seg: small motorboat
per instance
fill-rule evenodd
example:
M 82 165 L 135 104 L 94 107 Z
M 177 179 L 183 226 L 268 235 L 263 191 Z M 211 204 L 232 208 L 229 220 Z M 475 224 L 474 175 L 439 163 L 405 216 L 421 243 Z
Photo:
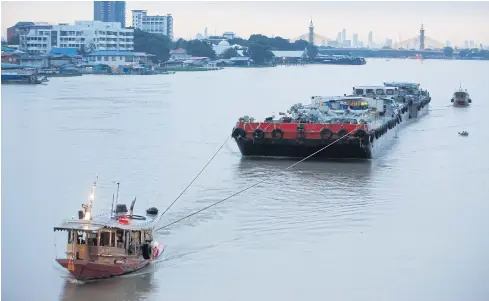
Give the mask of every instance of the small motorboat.
M 115 202 L 115 209 L 96 216 L 92 216 L 92 207 L 96 184 L 95 180 L 90 197 L 86 204 L 82 205 L 83 210 L 78 211 L 78 219 L 69 219 L 54 227 L 54 231 L 67 231 L 67 249 L 64 258 L 57 258 L 56 261 L 65 268 L 78 280 L 90 280 L 114 277 L 134 272 L 146 266 L 157 259 L 164 250 L 164 246 L 153 239 L 153 230 L 161 215 L 156 208 L 152 207 L 146 210 L 146 215 L 134 215 L 133 211 L 136 198 L 132 201 L 129 212 L 125 204 L 117 204 L 117 198 Z M 112 203 L 114 207 L 114 197 Z
M 457 133 L 461 136 L 468 136 L 469 135 L 467 131 L 464 131 Z
M 461 85 L 460 88 L 454 93 L 452 98 L 451 101 L 452 102 L 454 106 L 468 106 L 472 101 L 468 92 L 467 89 L 462 89 Z

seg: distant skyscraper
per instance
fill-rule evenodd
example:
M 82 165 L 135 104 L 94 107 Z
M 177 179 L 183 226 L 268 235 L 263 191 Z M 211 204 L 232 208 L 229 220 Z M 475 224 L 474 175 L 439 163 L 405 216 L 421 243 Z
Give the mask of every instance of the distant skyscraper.
M 421 26 L 420 33 L 419 44 L 419 48 L 420 50 L 424 50 L 425 48 L 425 31 L 423 27 L 423 23 Z
M 94 1 L 94 21 L 113 22 L 120 22 L 123 29 L 126 25 L 125 19 L 126 13 L 126 5 L 125 1 Z
M 339 45 L 342 41 L 341 42 L 342 35 L 341 37 L 341 32 L 338 32 L 337 35 L 337 41 Z
M 342 42 L 346 40 L 346 29 L 343 29 L 341 33 L 341 40 Z
M 470 41 L 466 40 L 464 42 L 464 48 L 467 49 L 469 48 L 469 42 Z
M 474 40 L 471 40 L 470 42 L 470 46 L 468 46 L 472 49 L 475 48 L 475 44 Z
M 312 19 L 311 19 L 309 27 L 309 44 L 310 42 L 313 46 L 314 44 L 314 27 Z
M 208 38 L 208 28 L 206 25 L 204 32 L 204 38 Z
M 359 43 L 358 43 L 359 41 L 358 37 L 358 33 L 353 33 L 352 42 L 352 46 L 355 48 L 359 47 Z
M 368 44 L 370 48 L 373 44 L 373 33 L 371 30 L 368 35 Z

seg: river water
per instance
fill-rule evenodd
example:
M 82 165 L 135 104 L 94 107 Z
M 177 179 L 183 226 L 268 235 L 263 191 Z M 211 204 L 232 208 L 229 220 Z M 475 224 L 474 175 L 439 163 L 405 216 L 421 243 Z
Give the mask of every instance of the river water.
M 489 193 L 489 132 L 485 118 L 489 110 L 489 100 L 486 94 L 488 62 L 466 61 L 369 60 L 365 66 L 304 66 L 251 69 L 228 69 L 212 72 L 194 72 L 155 76 L 86 76 L 70 78 L 52 78 L 47 85 L 31 86 L 2 85 L 2 300 L 223 300 L 337 300 L 489 300 Z M 144 210 L 151 206 L 166 208 L 194 177 L 229 135 L 238 117 L 248 115 L 261 119 L 273 112 L 284 111 L 296 102 L 307 102 L 311 95 L 339 95 L 350 92 L 353 85 L 373 85 L 395 80 L 418 82 L 433 95 L 429 114 L 399 132 L 399 136 L 380 158 L 370 161 L 306 162 L 284 172 L 280 171 L 295 161 L 285 160 L 243 160 L 233 140 L 229 140 L 202 175 L 165 216 L 162 225 L 208 205 L 275 173 L 271 180 L 160 233 L 157 238 L 167 246 L 162 260 L 133 275 L 91 283 L 76 283 L 53 261 L 65 251 L 66 234 L 53 233 L 53 226 L 61 220 L 75 216 L 88 195 L 96 173 L 100 173 L 94 210 L 108 210 L 116 187 L 113 182 L 121 181 L 120 200 L 128 204 L 137 195 L 136 209 Z M 470 92 L 474 103 L 468 108 L 452 108 L 449 100 L 461 81 Z M 468 130 L 469 137 L 457 136 L 459 130 Z

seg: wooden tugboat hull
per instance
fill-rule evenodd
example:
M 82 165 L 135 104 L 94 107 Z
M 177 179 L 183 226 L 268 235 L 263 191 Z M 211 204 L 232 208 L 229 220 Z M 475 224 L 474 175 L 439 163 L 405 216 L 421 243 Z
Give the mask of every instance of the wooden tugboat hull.
M 158 245 L 158 254 L 155 258 L 136 262 L 117 264 L 102 264 L 93 262 L 86 260 L 73 260 L 74 269 L 70 270 L 69 266 L 71 259 L 55 259 L 62 267 L 67 269 L 75 279 L 83 281 L 90 280 L 104 279 L 129 274 L 137 271 L 145 267 L 160 257 L 164 250 L 164 245 Z

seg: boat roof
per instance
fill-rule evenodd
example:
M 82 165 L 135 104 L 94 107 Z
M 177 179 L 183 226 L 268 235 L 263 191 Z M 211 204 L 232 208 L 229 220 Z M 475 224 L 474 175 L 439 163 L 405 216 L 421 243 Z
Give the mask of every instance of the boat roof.
M 312 101 L 313 100 L 326 101 L 342 101 L 355 100 L 359 100 L 363 98 L 364 97 L 358 96 L 311 96 Z
M 388 87 L 416 87 L 420 86 L 420 84 L 411 82 L 385 82 L 384 85 Z
M 121 218 L 127 217 L 127 215 L 120 216 L 117 218 L 112 218 L 110 212 L 94 216 L 92 220 L 78 219 L 65 220 L 56 226 L 54 227 L 54 231 L 67 230 L 90 231 L 98 231 L 104 228 L 116 228 L 124 230 L 143 230 L 152 229 L 159 220 L 160 214 L 156 215 L 134 215 L 134 217 L 138 217 L 138 219 L 132 218 L 133 219 L 128 218 L 128 223 L 122 223 L 118 221 Z M 143 217 L 146 219 L 139 219 Z
M 397 87 L 391 86 L 353 86 L 354 89 L 383 89 L 381 90 L 386 89 L 392 89 Z

